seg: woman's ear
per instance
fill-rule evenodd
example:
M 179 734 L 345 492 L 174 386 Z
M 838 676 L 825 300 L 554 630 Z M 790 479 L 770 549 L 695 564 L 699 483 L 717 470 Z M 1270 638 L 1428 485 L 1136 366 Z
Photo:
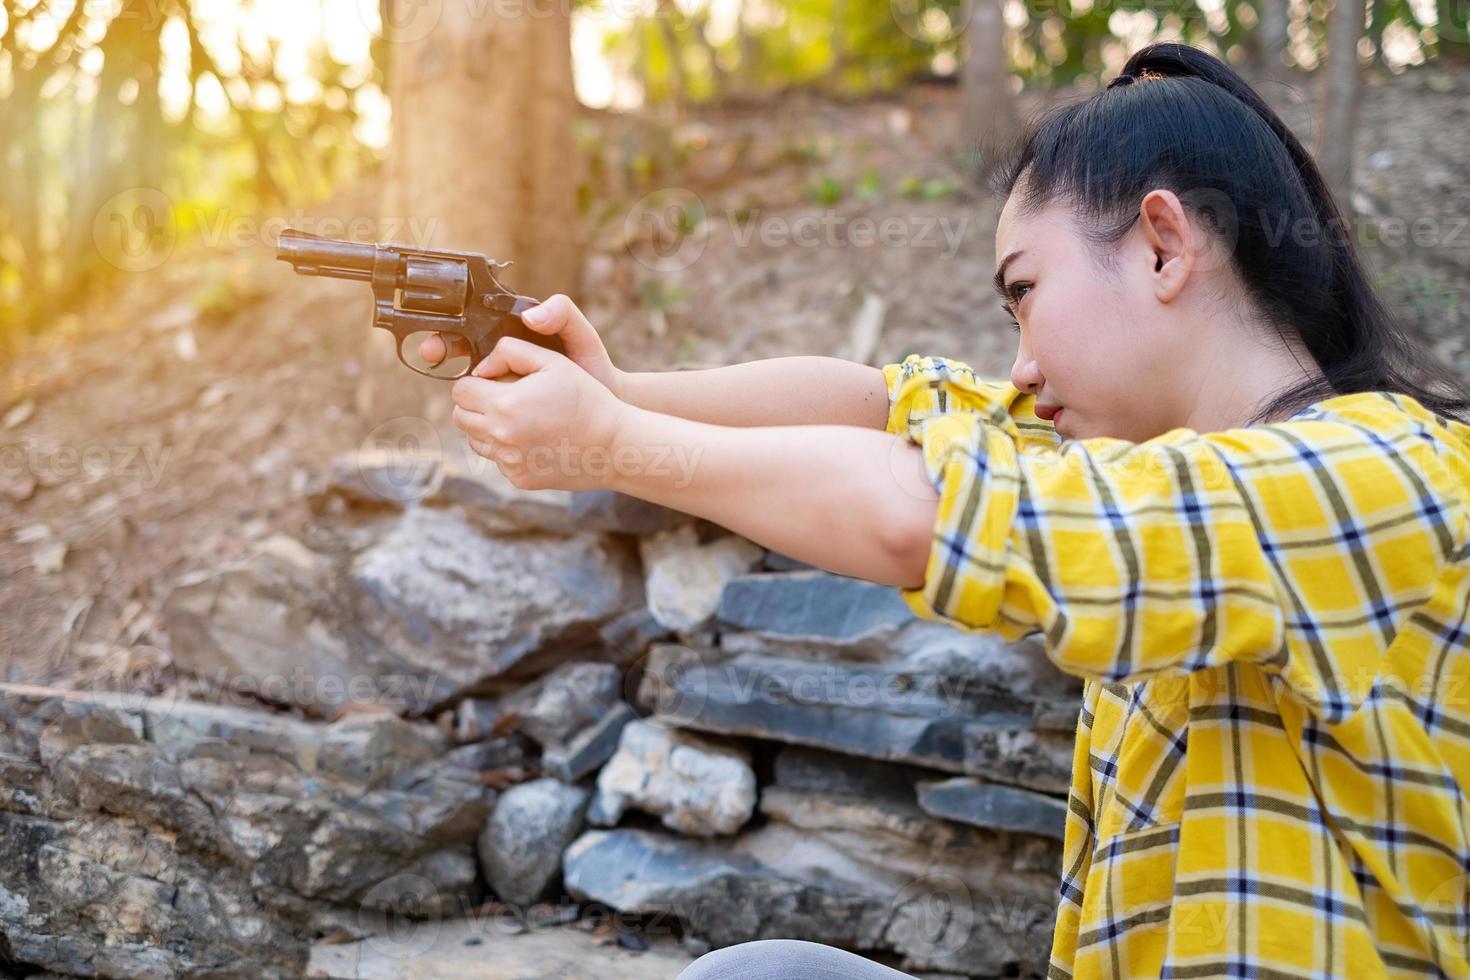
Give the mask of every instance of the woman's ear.
M 1139 225 L 1147 246 L 1154 256 L 1153 287 L 1157 300 L 1168 303 L 1177 296 L 1194 270 L 1198 248 L 1203 244 L 1192 225 L 1177 195 L 1166 189 L 1155 189 L 1147 194 L 1141 202 Z

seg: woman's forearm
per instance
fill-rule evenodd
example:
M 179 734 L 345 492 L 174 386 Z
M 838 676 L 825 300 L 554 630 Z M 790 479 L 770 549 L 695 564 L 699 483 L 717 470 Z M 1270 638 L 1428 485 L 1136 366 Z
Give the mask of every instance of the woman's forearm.
M 700 516 L 778 552 L 830 571 L 888 585 L 913 587 L 923 580 L 922 559 L 913 555 L 914 528 L 933 528 L 938 499 L 925 474 L 921 449 L 900 437 L 855 426 L 833 425 L 723 427 L 630 407 L 612 446 L 612 489 Z
M 654 412 L 721 426 L 845 425 L 884 430 L 888 411 L 887 387 L 881 369 L 839 358 L 820 356 L 790 356 L 758 360 L 717 368 L 655 372 L 626 372 L 621 375 L 617 393 L 624 402 Z

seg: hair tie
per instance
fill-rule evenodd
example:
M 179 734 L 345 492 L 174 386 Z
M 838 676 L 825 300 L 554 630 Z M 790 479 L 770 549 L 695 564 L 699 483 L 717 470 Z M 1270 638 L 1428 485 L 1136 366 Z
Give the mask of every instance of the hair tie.
M 1106 87 L 1108 89 L 1129 85 L 1135 81 L 1135 76 L 1128 74 L 1120 74 L 1110 81 Z

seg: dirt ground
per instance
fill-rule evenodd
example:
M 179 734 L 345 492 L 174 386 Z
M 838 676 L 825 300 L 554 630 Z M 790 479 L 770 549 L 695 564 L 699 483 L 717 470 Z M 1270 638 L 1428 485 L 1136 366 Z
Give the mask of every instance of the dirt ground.
M 115 295 L 61 319 L 0 375 L 5 384 L 0 436 L 0 679 L 153 693 L 177 684 L 157 609 L 181 575 L 229 559 L 269 532 L 304 534 L 314 519 L 306 497 L 335 455 L 369 444 L 404 418 L 426 418 L 453 440 L 446 383 L 420 378 L 397 364 L 387 334 L 370 329 L 370 299 L 361 284 L 295 277 L 264 239 L 239 248 L 193 241 L 153 270 L 122 276 Z M 997 202 L 964 178 L 954 90 L 926 85 L 893 97 L 856 103 L 795 99 L 688 119 L 682 131 L 694 148 L 685 168 L 647 208 L 697 199 L 708 219 L 680 250 L 667 255 L 639 236 L 639 223 L 617 219 L 640 192 L 597 209 L 587 223 L 591 248 L 583 282 L 566 284 L 600 331 L 619 366 L 642 371 L 721 364 L 789 354 L 855 355 L 879 366 L 914 351 L 959 357 L 998 377 L 1008 373 L 1013 339 L 989 286 Z M 1387 297 L 1465 374 L 1470 374 L 1470 295 L 1470 174 L 1470 80 L 1427 67 L 1368 88 L 1358 148 L 1357 208 L 1372 220 L 1427 218 L 1435 231 L 1365 249 Z M 1264 88 L 1302 135 L 1311 134 L 1311 82 Z M 374 187 L 347 190 L 314 213 L 369 214 Z M 623 126 L 615 119 L 589 113 L 589 125 L 609 138 Z

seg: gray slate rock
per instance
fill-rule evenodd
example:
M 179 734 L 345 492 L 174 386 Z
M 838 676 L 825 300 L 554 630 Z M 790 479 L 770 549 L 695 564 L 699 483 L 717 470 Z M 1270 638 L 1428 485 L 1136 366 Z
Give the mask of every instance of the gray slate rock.
M 620 669 L 610 663 L 578 662 L 561 665 L 527 687 L 503 699 L 498 706 L 501 714 L 517 716 L 516 727 L 545 747 L 563 745 L 607 715 L 621 699 L 622 681 Z
M 694 520 L 693 516 L 614 491 L 573 491 L 570 506 L 570 514 L 582 530 L 623 533 L 637 535 L 651 534 Z
M 175 660 L 181 668 L 226 686 L 325 716 L 347 701 L 369 701 L 416 713 L 429 711 L 506 675 L 532 676 L 600 645 L 599 629 L 619 614 L 645 604 L 634 549 L 609 537 L 533 535 L 487 537 L 457 512 L 416 506 L 384 524 L 376 538 L 353 556 L 330 556 L 313 552 L 291 538 L 273 537 L 237 563 L 186 580 L 169 595 L 164 612 Z
M 745 575 L 731 580 L 724 590 L 716 612 L 720 622 L 730 627 L 836 640 L 848 640 L 876 631 L 898 627 L 915 617 L 893 588 L 821 571 L 798 571 L 786 573 Z
M 962 777 L 939 781 L 925 781 L 918 784 L 918 803 L 923 810 L 933 816 L 986 828 L 1047 836 L 1059 841 L 1063 840 L 1067 811 L 1066 800 L 1015 787 L 987 783 L 971 778 Z
M 488 460 L 472 467 L 440 452 L 415 456 L 391 449 L 349 452 L 333 459 L 322 487 L 310 502 L 320 509 L 327 500 L 337 498 L 357 509 L 405 509 L 417 504 L 458 509 L 479 528 L 492 534 L 538 532 L 572 536 L 580 530 L 571 510 L 571 493 L 557 490 L 526 491 L 513 486 Z
M 770 788 L 760 802 L 768 822 L 729 841 L 699 841 L 643 830 L 588 831 L 563 856 L 567 890 L 579 900 L 601 902 L 628 914 L 679 917 L 697 937 L 717 947 L 758 939 L 800 938 L 863 951 L 888 950 L 902 958 L 905 971 L 943 971 L 976 976 L 1007 976 L 1042 970 L 1049 954 L 1060 853 L 1055 843 L 1036 837 L 1003 835 L 933 819 L 911 804 Z
M 834 795 L 848 795 L 871 799 L 895 800 L 913 803 L 916 797 L 917 774 L 932 772 L 799 746 L 787 745 L 778 750 L 773 767 L 774 785 L 787 789 L 814 791 Z
M 60 972 L 112 976 L 300 976 L 309 935 L 350 922 L 342 908 L 372 907 L 382 883 L 405 875 L 421 881 L 432 899 L 420 912 L 434 915 L 463 907 L 472 899 L 476 878 L 474 843 L 494 801 L 475 765 L 498 747 L 493 742 L 442 756 L 445 736 L 431 726 L 387 715 L 353 716 L 331 726 L 222 705 L 0 685 L 0 930 L 17 960 Z
M 709 732 L 762 738 L 869 758 L 973 775 L 1053 793 L 1064 793 L 1069 787 L 1076 707 L 1070 703 L 999 689 L 980 680 L 974 662 L 954 661 L 950 673 L 910 668 L 904 664 L 851 666 L 742 654 L 663 643 L 650 652 L 637 699 L 660 723 Z
M 567 783 L 575 783 L 599 768 L 610 759 L 616 750 L 624 727 L 637 716 L 627 703 L 620 701 L 596 723 L 575 736 L 567 745 L 547 749 L 542 757 L 542 767 L 545 772 Z
M 561 853 L 581 831 L 585 811 L 590 795 L 588 790 L 566 785 L 551 777 L 517 785 L 502 793 L 478 840 L 478 851 L 482 868 L 492 889 L 501 901 L 524 909 L 542 897 L 561 872 Z

